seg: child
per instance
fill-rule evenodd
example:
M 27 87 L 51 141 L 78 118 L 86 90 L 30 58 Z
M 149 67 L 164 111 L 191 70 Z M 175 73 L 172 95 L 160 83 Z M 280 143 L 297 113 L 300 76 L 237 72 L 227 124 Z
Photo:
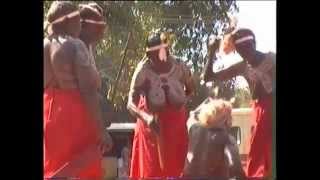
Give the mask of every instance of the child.
M 232 117 L 231 116 L 232 106 L 230 102 L 219 99 L 215 100 L 209 97 L 201 104 L 200 104 L 196 110 L 190 112 L 190 116 L 187 123 L 189 138 L 188 153 L 187 155 L 183 172 L 183 177 L 194 178 L 200 179 L 198 178 L 210 179 L 215 178 L 228 179 L 235 177 L 238 179 L 245 179 L 244 171 L 242 170 L 240 158 L 237 146 L 235 140 L 228 132 L 232 125 Z

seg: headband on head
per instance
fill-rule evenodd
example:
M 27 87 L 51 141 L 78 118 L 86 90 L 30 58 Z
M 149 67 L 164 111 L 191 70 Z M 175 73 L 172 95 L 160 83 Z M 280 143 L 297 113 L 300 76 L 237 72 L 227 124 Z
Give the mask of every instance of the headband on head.
M 250 40 L 254 40 L 254 37 L 251 35 L 247 36 L 246 36 L 236 40 L 235 43 L 235 44 L 239 44 Z
M 89 6 L 97 8 L 95 9 L 98 10 L 101 15 L 103 12 L 103 11 L 102 7 L 95 2 L 90 2 L 92 3 L 88 3 Z
M 65 15 L 58 18 L 52 22 L 48 22 L 48 20 L 46 24 L 49 24 L 47 25 L 58 23 L 64 21 L 64 19 L 68 18 L 72 18 L 80 15 L 80 13 L 78 10 L 74 11 L 70 13 Z
M 97 4 L 92 4 L 93 3 L 89 4 L 80 4 L 79 7 L 81 9 L 88 9 L 95 13 L 97 15 L 101 17 L 102 17 L 102 14 L 96 9 L 91 6 L 91 5 L 95 5 Z M 105 25 L 107 24 L 103 21 L 97 21 L 89 19 L 83 19 L 82 17 L 81 22 L 93 24 L 100 25 Z
M 157 33 L 149 36 L 147 43 L 146 52 L 154 51 L 159 50 L 158 56 L 160 61 L 162 61 L 166 62 L 168 57 L 167 50 L 165 49 L 169 46 L 166 41 L 167 41 L 167 38 L 165 33 Z
M 102 15 L 98 10 L 87 4 L 81 4 L 80 3 L 79 8 L 83 9 L 87 9 L 85 8 L 89 9 L 95 13 L 99 16 L 103 16 Z
M 155 46 L 151 47 L 147 47 L 146 50 L 148 52 L 158 50 L 162 48 L 164 48 L 168 47 L 168 44 L 162 44 Z
M 167 58 L 168 56 L 166 51 L 165 48 L 168 47 L 168 44 L 163 44 L 165 43 L 158 45 L 148 48 L 150 47 L 148 47 L 146 48 L 146 52 L 149 52 L 159 50 L 159 52 L 158 56 L 160 61 L 165 61 L 163 62 L 167 61 Z
M 107 24 L 103 21 L 98 21 L 87 19 L 81 19 L 81 22 L 93 24 L 100 25 L 105 25 Z
M 74 11 L 70 13 L 60 17 L 53 21 L 52 22 L 46 21 L 44 25 L 44 27 L 45 31 L 48 27 L 49 26 L 53 24 L 59 23 L 63 21 L 67 18 L 72 18 L 78 16 L 80 16 L 80 12 L 77 10 L 75 11 Z

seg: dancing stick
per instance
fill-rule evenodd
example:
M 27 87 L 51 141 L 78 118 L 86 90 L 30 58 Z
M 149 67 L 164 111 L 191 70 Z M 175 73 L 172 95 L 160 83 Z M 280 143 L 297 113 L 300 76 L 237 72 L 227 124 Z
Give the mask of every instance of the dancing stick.
M 128 47 L 129 42 L 131 35 L 131 30 L 128 34 L 128 36 L 124 52 L 124 55 L 123 55 L 119 70 L 117 74 L 115 84 L 112 92 L 111 99 L 112 104 L 114 99 L 114 98 L 118 83 L 118 82 L 120 78 L 121 73 L 124 65 L 124 61 L 127 53 L 126 54 Z
M 163 144 L 164 146 L 163 141 L 163 139 L 161 135 L 161 130 L 160 128 L 159 133 L 155 133 L 156 135 L 156 140 L 158 152 L 158 156 L 160 168 L 163 172 L 164 169 L 164 157 Z M 161 122 L 157 119 L 158 126 L 161 128 L 160 123 Z
M 163 172 L 164 169 L 164 165 L 163 160 L 164 162 L 163 157 L 164 159 L 163 154 L 162 147 L 163 143 L 162 142 L 162 137 L 161 139 L 160 135 L 156 135 L 157 137 L 157 141 L 158 155 L 160 167 Z

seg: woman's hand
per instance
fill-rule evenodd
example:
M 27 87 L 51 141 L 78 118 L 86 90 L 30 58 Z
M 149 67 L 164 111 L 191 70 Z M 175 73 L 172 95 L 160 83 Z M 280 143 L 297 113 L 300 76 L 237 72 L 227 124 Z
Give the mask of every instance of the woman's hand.
M 159 120 L 157 115 L 155 115 L 157 114 L 153 115 L 152 119 L 148 120 L 146 120 L 147 124 L 151 130 L 155 132 L 155 133 L 159 135 L 160 131 Z

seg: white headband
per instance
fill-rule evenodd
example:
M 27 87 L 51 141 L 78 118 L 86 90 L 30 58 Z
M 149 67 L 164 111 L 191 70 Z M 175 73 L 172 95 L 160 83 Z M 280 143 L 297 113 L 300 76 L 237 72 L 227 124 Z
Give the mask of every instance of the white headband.
M 44 25 L 44 29 L 47 30 L 48 27 L 53 24 L 61 22 L 66 18 L 72 18 L 81 14 L 79 12 L 77 9 L 76 11 L 74 11 L 70 13 L 58 18 L 52 22 L 45 21 Z
M 66 18 L 72 18 L 79 15 L 80 14 L 78 10 L 74 11 L 70 13 L 59 18 L 58 18 L 52 22 L 48 22 L 48 20 L 46 24 L 51 25 L 49 24 L 54 24 L 62 21 Z
M 159 44 L 161 45 L 154 46 L 150 48 L 147 47 L 146 50 L 148 52 L 157 50 L 163 48 L 168 47 L 168 44 Z
M 98 21 L 87 19 L 82 19 L 81 22 L 89 23 L 94 24 L 101 25 L 105 25 L 107 24 L 103 21 Z
M 246 36 L 239 39 L 235 41 L 235 44 L 239 44 L 249 40 L 254 40 L 254 37 L 251 35 L 247 36 Z

